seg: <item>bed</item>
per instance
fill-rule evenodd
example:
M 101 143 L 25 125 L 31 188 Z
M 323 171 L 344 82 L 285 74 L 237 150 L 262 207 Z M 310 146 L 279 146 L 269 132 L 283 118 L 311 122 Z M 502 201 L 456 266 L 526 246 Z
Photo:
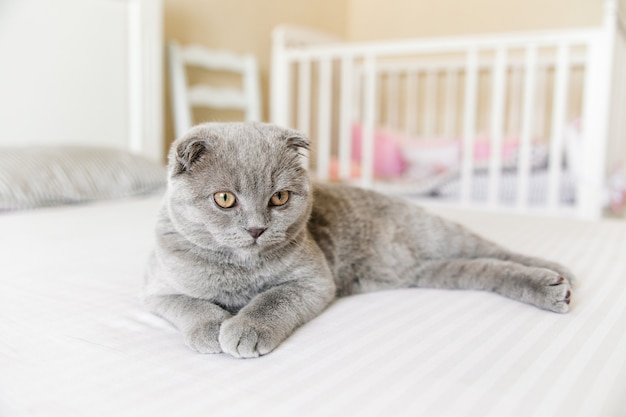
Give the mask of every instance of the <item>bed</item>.
M 626 45 L 623 3 L 616 0 L 605 0 L 602 22 L 595 27 L 452 37 L 355 42 L 343 40 L 310 28 L 282 25 L 274 29 L 272 45 L 271 120 L 277 124 L 295 126 L 314 137 L 310 161 L 311 170 L 319 179 L 345 181 L 414 198 L 424 204 L 441 202 L 489 209 L 571 216 L 581 218 L 598 218 L 607 207 L 620 214 L 626 205 L 626 146 L 623 139 L 626 131 L 626 84 L 621 76 L 626 68 Z
M 339 299 L 270 354 L 258 359 L 240 360 L 224 355 L 200 355 L 185 347 L 180 335 L 169 323 L 149 313 L 139 301 L 146 259 L 153 245 L 155 219 L 162 198 L 165 175 L 162 164 L 163 142 L 159 128 L 160 8 L 154 0 L 94 0 L 83 10 L 84 0 L 64 0 L 54 5 L 73 14 L 47 14 L 39 23 L 50 32 L 60 18 L 69 32 L 80 22 L 96 32 L 56 52 L 82 61 L 75 48 L 82 45 L 86 54 L 97 39 L 103 49 L 115 41 L 118 53 L 95 66 L 106 98 L 100 106 L 85 106 L 74 75 L 63 80 L 72 100 L 43 108 L 41 112 L 66 118 L 67 106 L 90 123 L 27 124 L 9 116 L 11 108 L 22 102 L 0 97 L 3 128 L 0 138 L 0 415 L 4 417 L 133 416 L 298 416 L 347 415 L 439 416 L 626 415 L 626 222 L 608 219 L 584 220 L 429 206 L 432 210 L 514 250 L 553 259 L 569 266 L 578 277 L 569 315 L 558 315 L 488 293 L 417 289 L 381 292 Z M 31 20 L 34 2 L 10 1 L 12 16 Z M 30 39 L 21 30 L 29 25 L 0 25 L 0 30 L 16 30 L 12 39 Z M 110 28 L 129 36 L 101 37 Z M 56 96 L 43 85 L 36 91 L 48 98 Z M 15 65 L 13 82 L 26 84 Z M 91 129 L 105 122 L 113 125 L 105 129 Z M 44 53 L 49 44 L 39 41 Z
M 147 312 L 138 300 L 145 260 L 152 246 L 154 221 L 161 197 L 151 196 L 7 213 L 0 217 L 2 268 L 0 283 L 0 410 L 1 416 L 237 416 L 252 414 L 261 416 L 378 415 L 413 416 L 529 416 L 533 415 L 614 416 L 626 415 L 626 280 L 626 223 L 613 220 L 591 222 L 438 208 L 437 212 L 517 251 L 551 258 L 570 266 L 578 277 L 569 315 L 551 313 L 488 293 L 421 289 L 381 292 L 338 299 L 319 317 L 299 329 L 272 353 L 259 359 L 240 360 L 224 355 L 200 355 L 185 347 L 179 333 L 163 320 Z

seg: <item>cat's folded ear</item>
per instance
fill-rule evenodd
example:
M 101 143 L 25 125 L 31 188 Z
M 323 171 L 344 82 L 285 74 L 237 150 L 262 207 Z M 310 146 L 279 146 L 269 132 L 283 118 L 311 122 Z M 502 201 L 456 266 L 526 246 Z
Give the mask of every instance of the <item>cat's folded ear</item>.
M 171 150 L 169 160 L 171 175 L 177 175 L 189 170 L 195 161 L 197 161 L 203 153 L 207 151 L 207 143 L 206 138 L 194 136 L 186 136 L 174 142 Z
M 301 132 L 294 130 L 289 129 L 285 131 L 284 135 L 285 141 L 286 139 L 287 146 L 299 152 L 308 150 L 310 145 L 309 139 Z
M 290 129 L 286 129 L 283 135 L 284 140 L 285 139 L 287 147 L 293 150 L 298 154 L 303 165 L 306 166 L 306 160 L 308 156 L 308 152 L 310 144 L 309 140 L 305 134 L 299 131 Z
M 283 138 L 285 139 L 287 147 L 297 153 L 299 161 L 302 167 L 306 168 L 308 165 L 307 158 L 308 160 L 308 152 L 310 144 L 309 140 L 306 135 L 301 132 L 295 130 L 287 129 L 284 133 Z

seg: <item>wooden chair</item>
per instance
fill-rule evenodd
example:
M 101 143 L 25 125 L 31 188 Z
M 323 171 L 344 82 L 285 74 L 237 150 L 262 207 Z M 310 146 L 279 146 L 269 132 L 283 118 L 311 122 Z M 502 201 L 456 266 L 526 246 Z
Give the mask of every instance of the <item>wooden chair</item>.
M 230 52 L 213 50 L 197 45 L 181 46 L 171 40 L 168 44 L 171 90 L 174 124 L 176 137 L 180 137 L 194 124 L 192 113 L 193 107 L 240 110 L 244 112 L 244 120 L 249 121 L 261 121 L 261 112 L 259 74 L 256 58 L 250 54 L 237 54 Z M 200 68 L 208 71 L 234 73 L 242 77 L 241 88 L 227 87 L 221 87 L 205 84 L 189 85 L 186 70 L 187 66 Z

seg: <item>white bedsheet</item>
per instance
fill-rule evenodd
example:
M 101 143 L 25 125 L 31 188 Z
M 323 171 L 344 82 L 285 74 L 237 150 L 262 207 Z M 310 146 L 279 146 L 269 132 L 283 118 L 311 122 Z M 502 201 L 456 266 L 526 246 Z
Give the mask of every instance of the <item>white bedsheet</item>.
M 0 416 L 302 416 L 626 416 L 626 224 L 610 221 L 595 223 L 446 210 L 444 214 L 513 249 L 554 259 L 568 265 L 579 277 L 569 315 L 558 315 L 487 293 L 415 289 L 375 293 L 338 300 L 320 316 L 300 329 L 273 353 L 260 359 L 240 360 L 223 355 L 199 355 L 184 346 L 180 336 L 168 323 L 145 312 L 138 300 L 144 262 L 153 241 L 153 225 L 159 199 L 153 198 L 0 215 Z

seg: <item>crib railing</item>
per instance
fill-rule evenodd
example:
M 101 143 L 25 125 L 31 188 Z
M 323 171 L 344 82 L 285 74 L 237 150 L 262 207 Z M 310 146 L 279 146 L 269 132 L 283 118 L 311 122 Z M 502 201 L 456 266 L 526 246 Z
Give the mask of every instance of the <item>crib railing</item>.
M 377 132 L 382 128 L 413 139 L 456 139 L 459 143 L 459 165 L 453 176 L 459 190 L 452 202 L 456 204 L 557 214 L 568 212 L 584 218 L 597 218 L 601 215 L 607 145 L 619 142 L 624 133 L 623 124 L 616 121 L 624 107 L 624 82 L 610 96 L 615 64 L 624 68 L 623 35 L 617 23 L 617 2 L 607 0 L 604 26 L 590 29 L 417 40 L 356 43 L 329 42 L 329 38 L 312 32 L 280 27 L 274 31 L 272 58 L 271 118 L 274 123 L 295 127 L 309 134 L 313 143 L 309 166 L 319 180 L 337 179 L 412 196 L 421 194 L 413 181 L 379 177 L 376 167 L 378 155 Z M 542 178 L 546 194 L 538 203 L 531 198 L 534 167 L 532 152 L 537 141 L 547 148 L 546 175 Z M 504 198 L 501 185 L 509 162 L 502 159 L 505 139 L 513 135 L 517 137 L 513 198 Z M 486 164 L 475 161 L 478 136 L 488 138 L 489 152 Z M 487 171 L 486 192 L 476 192 L 476 172 Z M 566 139 L 568 128 L 577 122 L 581 127 L 575 139 Z M 574 188 L 573 197 L 564 198 L 563 185 L 566 181 Z M 362 136 L 355 142 L 355 124 L 362 130 Z M 355 170 L 355 143 L 361 147 Z

